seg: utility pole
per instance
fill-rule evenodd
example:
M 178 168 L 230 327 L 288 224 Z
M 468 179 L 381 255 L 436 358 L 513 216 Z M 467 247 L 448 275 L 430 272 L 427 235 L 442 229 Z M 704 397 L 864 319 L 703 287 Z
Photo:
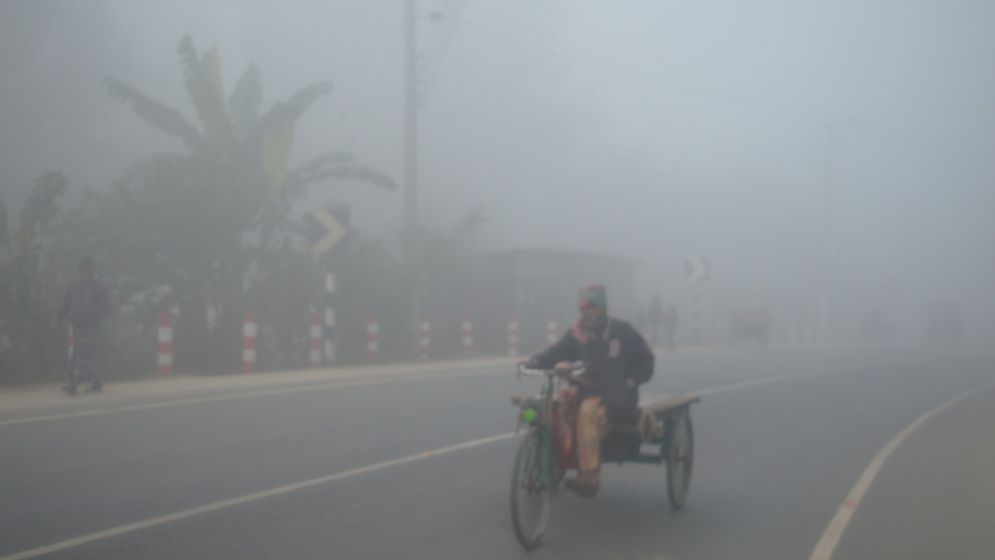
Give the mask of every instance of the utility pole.
M 405 185 L 404 183 L 405 195 L 404 235 L 412 235 L 418 224 L 418 121 L 417 108 L 418 102 L 417 49 L 417 7 L 416 0 L 405 0 L 405 61 Z
M 831 124 L 826 131 L 826 180 L 823 205 L 823 226 L 824 230 L 822 264 L 820 272 L 817 326 L 817 337 L 821 340 L 825 340 L 828 335 L 830 321 L 829 319 L 830 293 L 835 257 L 835 239 L 833 223 L 833 216 L 836 196 L 835 177 L 835 156 L 837 137 L 836 131 Z
M 404 195 L 404 220 L 402 233 L 404 257 L 407 264 L 413 271 L 415 264 L 415 235 L 418 225 L 418 87 L 418 75 L 417 24 L 418 12 L 416 0 L 404 0 L 404 35 L 405 122 L 404 139 L 405 144 Z M 413 344 L 407 349 L 414 353 L 418 352 L 417 339 L 418 318 L 422 313 L 419 294 L 418 277 L 411 276 L 406 287 L 409 307 L 403 336 Z

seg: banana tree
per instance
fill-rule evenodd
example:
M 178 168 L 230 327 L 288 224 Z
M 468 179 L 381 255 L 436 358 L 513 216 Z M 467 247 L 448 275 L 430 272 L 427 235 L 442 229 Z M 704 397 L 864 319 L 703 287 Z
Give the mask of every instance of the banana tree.
M 387 189 L 395 189 L 395 183 L 388 175 L 373 168 L 357 164 L 350 155 L 338 152 L 321 154 L 293 168 L 287 168 L 297 122 L 309 107 L 332 92 L 331 82 L 319 82 L 306 86 L 288 99 L 277 103 L 262 113 L 262 81 L 259 69 L 253 64 L 244 71 L 227 99 L 222 81 L 220 60 L 216 48 L 199 53 L 189 35 L 181 40 L 177 50 L 184 72 L 184 84 L 195 111 L 199 127 L 192 123 L 178 110 L 168 106 L 113 78 L 105 78 L 105 84 L 110 95 L 128 106 L 147 123 L 182 142 L 192 156 L 213 158 L 225 162 L 234 168 L 245 181 L 246 195 L 257 197 L 262 223 L 271 226 L 286 216 L 292 198 L 305 194 L 311 186 L 333 179 L 356 180 Z
M 104 80 L 110 96 L 128 106 L 137 116 L 156 129 L 178 140 L 185 149 L 181 154 L 159 155 L 135 167 L 127 180 L 139 185 L 144 215 L 149 215 L 138 235 L 153 239 L 142 264 L 129 265 L 139 273 L 160 270 L 160 281 L 170 286 L 169 298 L 179 304 L 182 314 L 197 321 L 194 338 L 203 339 L 207 327 L 204 311 L 208 299 L 217 302 L 223 310 L 221 321 L 236 335 L 239 313 L 246 307 L 243 298 L 273 291 L 257 284 L 277 277 L 289 247 L 300 246 L 303 228 L 289 217 L 294 199 L 332 180 L 354 180 L 385 189 L 394 189 L 393 179 L 376 169 L 359 164 L 350 155 L 338 152 L 323 153 L 294 167 L 289 165 L 297 124 L 311 105 L 330 94 L 333 86 L 326 81 L 308 85 L 290 97 L 263 110 L 262 79 L 258 67 L 250 65 L 226 95 L 217 49 L 199 52 L 188 35 L 177 45 L 185 88 L 194 110 L 193 118 L 111 77 Z M 244 286 L 244 290 L 233 290 L 231 286 Z

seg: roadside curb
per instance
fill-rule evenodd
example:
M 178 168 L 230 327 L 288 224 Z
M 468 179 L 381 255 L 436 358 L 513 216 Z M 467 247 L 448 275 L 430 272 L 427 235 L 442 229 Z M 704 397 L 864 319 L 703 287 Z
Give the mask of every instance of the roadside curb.
M 60 382 L 0 388 L 0 413 L 16 412 L 44 408 L 72 408 L 87 403 L 106 405 L 129 399 L 164 397 L 252 389 L 262 389 L 279 385 L 317 383 L 333 381 L 346 381 L 371 378 L 401 378 L 429 373 L 444 373 L 469 369 L 508 368 L 525 357 L 490 356 L 470 359 L 438 360 L 313 368 L 308 369 L 208 375 L 174 374 L 149 374 L 137 379 L 106 383 L 103 393 L 67 398 L 60 390 Z M 664 361 L 670 357 L 722 352 L 726 346 L 681 346 L 674 350 L 658 347 L 654 349 L 659 361 Z
M 0 413 L 29 410 L 44 407 L 62 407 L 85 402 L 106 404 L 118 400 L 139 397 L 160 397 L 214 391 L 256 389 L 287 384 L 353 380 L 367 378 L 402 377 L 430 373 L 443 373 L 468 369 L 483 369 L 510 366 L 521 358 L 509 357 L 488 357 L 483 358 L 441 361 L 430 361 L 343 367 L 336 367 L 243 374 L 232 373 L 207 376 L 176 374 L 157 376 L 151 375 L 141 379 L 107 384 L 101 394 L 68 398 L 60 391 L 60 384 L 51 383 L 0 389 Z

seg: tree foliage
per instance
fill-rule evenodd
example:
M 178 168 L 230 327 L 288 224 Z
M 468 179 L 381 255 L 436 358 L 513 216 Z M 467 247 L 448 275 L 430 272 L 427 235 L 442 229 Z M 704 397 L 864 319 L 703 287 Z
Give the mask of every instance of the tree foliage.
M 301 286 L 320 277 L 313 261 L 301 258 L 305 250 L 304 228 L 290 217 L 292 200 L 331 180 L 355 180 L 383 188 L 395 188 L 388 175 L 355 162 L 351 156 L 335 152 L 319 155 L 292 169 L 288 164 L 298 122 L 312 105 L 332 93 L 331 83 L 320 82 L 303 87 L 296 94 L 263 110 L 262 74 L 254 64 L 246 68 L 227 97 L 223 85 L 220 59 L 216 48 L 200 53 L 188 35 L 177 47 L 183 82 L 195 113 L 192 119 L 135 88 L 108 77 L 105 81 L 108 93 L 150 126 L 180 141 L 185 151 L 153 156 L 134 165 L 110 192 L 89 192 L 74 219 L 67 221 L 66 252 L 83 251 L 100 255 L 114 281 L 117 301 L 150 321 L 155 309 L 178 308 L 185 328 L 177 331 L 178 364 L 194 370 L 228 368 L 240 353 L 240 319 L 252 307 L 262 324 L 290 324 L 295 320 L 305 329 L 306 302 L 288 292 L 311 294 Z M 210 324 L 205 309 L 213 309 L 217 324 Z M 270 305 L 279 300 L 287 305 Z
M 47 368 L 46 326 L 50 317 L 42 276 L 42 237 L 50 223 L 58 212 L 57 204 L 68 188 L 68 181 L 61 173 L 49 171 L 38 177 L 21 211 L 17 228 L 11 229 L 5 206 L 0 201 L 0 244 L 3 248 L 4 257 L 0 259 L 0 380 L 7 381 L 23 378 Z
M 305 86 L 287 100 L 281 101 L 262 112 L 262 78 L 258 68 L 251 64 L 243 73 L 226 99 L 222 81 L 220 60 L 216 48 L 200 53 L 187 35 L 179 42 L 178 53 L 183 69 L 184 84 L 195 111 L 199 128 L 186 119 L 179 110 L 168 106 L 134 88 L 112 78 L 105 78 L 109 95 L 130 107 L 135 114 L 156 129 L 182 141 L 192 157 L 207 157 L 226 162 L 240 173 L 242 179 L 247 181 L 244 188 L 267 196 L 276 216 L 283 216 L 292 197 L 302 195 L 312 186 L 334 178 L 356 179 L 387 189 L 395 189 L 395 183 L 389 176 L 375 169 L 355 163 L 351 157 L 343 154 L 323 155 L 305 162 L 298 169 L 287 169 L 297 122 L 312 105 L 332 92 L 331 82 L 319 82 Z M 288 184 L 288 176 L 294 180 Z

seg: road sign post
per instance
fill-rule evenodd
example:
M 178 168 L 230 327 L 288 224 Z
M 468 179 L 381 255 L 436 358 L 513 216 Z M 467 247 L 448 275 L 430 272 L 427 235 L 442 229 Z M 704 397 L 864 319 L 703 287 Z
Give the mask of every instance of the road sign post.
M 337 327 L 336 302 L 338 289 L 335 271 L 336 253 L 341 253 L 342 241 L 347 238 L 349 227 L 349 208 L 344 206 L 331 208 L 321 207 L 311 212 L 308 236 L 311 243 L 310 252 L 317 259 L 324 259 L 323 308 L 322 332 L 324 361 L 328 364 L 335 363 L 337 352 Z
M 701 294 L 703 285 L 710 278 L 711 272 L 711 265 L 709 259 L 701 257 L 690 257 L 685 260 L 685 276 L 694 286 L 694 296 L 692 314 L 692 339 L 694 344 L 702 344 L 701 314 L 700 307 Z

